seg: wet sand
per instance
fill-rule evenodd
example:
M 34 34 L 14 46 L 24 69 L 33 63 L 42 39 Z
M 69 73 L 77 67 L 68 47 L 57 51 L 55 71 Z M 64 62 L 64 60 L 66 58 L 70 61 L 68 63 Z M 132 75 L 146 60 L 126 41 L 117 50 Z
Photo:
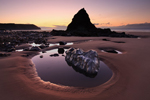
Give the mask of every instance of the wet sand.
M 150 52 L 149 54 L 150 48 L 150 33 L 146 32 L 130 32 L 129 34 L 139 35 L 143 37 L 138 39 L 136 38 L 122 38 L 100 37 L 67 37 L 55 36 L 49 38 L 49 42 L 53 43 L 61 41 L 71 42 L 75 42 L 74 45 L 68 46 L 63 46 L 66 48 L 72 47 L 77 48 L 81 48 L 86 51 L 90 49 L 93 49 L 97 51 L 100 59 L 106 63 L 113 71 L 113 75 L 111 79 L 105 83 L 99 86 L 91 88 L 82 88 L 63 86 L 57 85 L 49 82 L 45 82 L 40 79 L 37 74 L 35 67 L 30 58 L 39 53 L 38 52 L 28 51 L 19 52 L 15 52 L 11 53 L 11 56 L 7 57 L 0 57 L 0 100 L 58 100 L 97 100 L 150 100 L 150 81 L 149 79 L 150 75 L 149 73 L 150 69 L 149 64 L 150 66 Z M 124 54 L 106 53 L 100 51 L 104 48 L 111 48 L 116 49 L 122 52 Z M 46 49 L 50 49 L 56 48 L 59 46 L 53 46 Z M 29 54 L 29 58 L 22 55 Z M 111 41 L 105 41 L 101 39 L 107 39 Z M 116 43 L 118 42 L 125 42 L 123 43 Z M 50 39 L 54 37 L 56 39 Z

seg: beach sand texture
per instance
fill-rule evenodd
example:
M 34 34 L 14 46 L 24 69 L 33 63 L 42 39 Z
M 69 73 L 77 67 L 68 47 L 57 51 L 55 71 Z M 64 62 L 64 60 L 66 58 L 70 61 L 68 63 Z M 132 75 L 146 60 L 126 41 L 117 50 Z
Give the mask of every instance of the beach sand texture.
M 99 86 L 91 88 L 82 88 L 63 86 L 57 85 L 49 82 L 45 82 L 40 79 L 37 74 L 36 69 L 30 58 L 39 53 L 31 51 L 16 52 L 12 52 L 10 57 L 0 57 L 0 100 L 150 100 L 150 61 L 150 32 L 130 32 L 129 34 L 139 35 L 143 37 L 139 38 L 122 38 L 100 37 L 68 37 L 54 36 L 53 39 L 49 38 L 49 42 L 53 43 L 61 41 L 71 42 L 75 42 L 74 45 L 68 46 L 62 46 L 65 48 L 73 47 L 76 48 L 81 48 L 85 51 L 92 49 L 96 50 L 98 52 L 99 58 L 107 64 L 113 72 L 113 75 L 111 79 L 105 83 Z M 122 54 L 106 53 L 100 51 L 105 48 L 113 48 L 118 50 L 122 52 Z M 55 46 L 47 48 L 50 49 L 56 48 L 59 46 Z M 29 54 L 29 57 L 24 57 L 25 54 Z M 107 39 L 111 41 L 104 41 L 101 39 Z M 116 43 L 118 42 L 125 42 L 123 43 Z

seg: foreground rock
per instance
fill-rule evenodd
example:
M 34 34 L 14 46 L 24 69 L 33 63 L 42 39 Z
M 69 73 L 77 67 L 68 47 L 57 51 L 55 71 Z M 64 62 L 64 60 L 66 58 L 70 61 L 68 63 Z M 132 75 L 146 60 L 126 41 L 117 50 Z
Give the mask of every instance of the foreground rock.
M 87 52 L 82 51 L 84 50 L 77 48 L 79 49 L 70 48 L 67 52 L 66 50 L 66 55 L 65 59 L 69 66 L 71 66 L 77 71 L 84 74 L 85 75 L 91 77 L 95 77 L 97 74 L 99 70 L 100 66 L 100 62 L 96 51 L 92 50 L 91 50 Z

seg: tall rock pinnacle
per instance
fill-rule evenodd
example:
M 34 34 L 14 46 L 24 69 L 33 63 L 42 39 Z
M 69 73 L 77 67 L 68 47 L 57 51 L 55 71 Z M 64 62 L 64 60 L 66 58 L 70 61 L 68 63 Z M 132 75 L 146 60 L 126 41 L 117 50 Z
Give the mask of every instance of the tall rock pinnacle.
M 95 28 L 94 24 L 91 23 L 89 16 L 84 8 L 80 9 L 82 10 L 79 10 L 77 14 L 75 14 L 72 20 L 72 21 L 68 26 L 66 31 L 75 31 L 73 30 L 78 31 L 87 31 L 96 29 L 96 26 Z

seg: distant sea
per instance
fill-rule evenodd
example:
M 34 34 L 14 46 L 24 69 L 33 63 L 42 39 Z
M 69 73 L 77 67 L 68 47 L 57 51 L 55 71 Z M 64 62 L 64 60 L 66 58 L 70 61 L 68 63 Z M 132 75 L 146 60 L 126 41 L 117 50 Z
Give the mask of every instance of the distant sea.
M 111 28 L 111 31 L 124 32 L 150 32 L 150 29 L 123 29 L 117 28 L 119 29 L 115 28 L 116 29 Z M 14 31 L 35 31 L 40 32 L 44 31 L 49 32 L 53 30 L 11 30 Z M 64 30 L 65 30 L 65 29 L 64 28 Z
M 53 30 L 11 30 L 14 31 L 35 31 L 40 32 L 45 31 L 49 32 Z
M 110 30 L 120 32 L 150 32 L 150 29 L 119 29 L 121 28 L 116 29 L 118 28 L 114 29 L 113 28 Z

